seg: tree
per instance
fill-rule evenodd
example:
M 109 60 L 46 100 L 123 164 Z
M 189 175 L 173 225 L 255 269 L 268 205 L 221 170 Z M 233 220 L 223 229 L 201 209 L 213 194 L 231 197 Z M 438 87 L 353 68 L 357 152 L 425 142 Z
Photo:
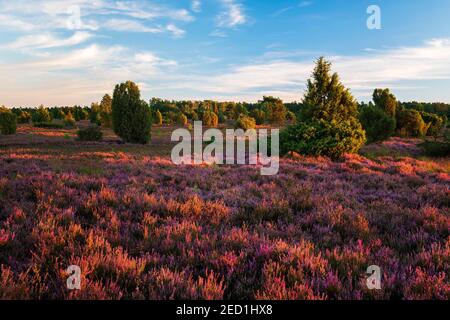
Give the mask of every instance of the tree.
M 396 125 L 395 119 L 386 114 L 383 110 L 373 105 L 366 105 L 361 108 L 360 113 L 360 121 L 366 133 L 369 143 L 383 141 L 387 139 L 393 135 L 395 131 Z
M 71 112 L 69 111 L 67 115 L 64 118 L 64 125 L 68 127 L 74 127 L 76 124 L 76 122 Z
M 358 119 L 357 104 L 353 97 L 340 81 L 336 73 L 331 76 L 331 64 L 322 57 L 318 60 L 311 79 L 307 82 L 308 89 L 304 98 L 304 106 L 301 111 L 299 123 L 283 130 L 280 135 L 280 143 L 281 151 L 285 153 L 292 151 L 312 155 L 322 155 L 337 158 L 346 153 L 356 153 L 364 144 L 366 140 L 365 133 Z
M 219 110 L 218 115 L 218 119 L 219 123 L 223 124 L 223 123 L 227 122 L 225 121 L 227 120 L 225 115 L 223 111 L 221 110 Z
M 381 109 L 388 115 L 394 119 L 396 115 L 396 111 L 398 103 L 396 98 L 392 93 L 391 94 L 389 89 L 375 89 L 373 95 L 373 100 L 376 106 Z
M 260 109 L 254 109 L 251 113 L 252 117 L 254 118 L 257 125 L 261 125 L 264 124 L 266 116 L 264 111 Z
M 15 133 L 16 133 L 17 125 L 17 118 L 15 114 L 13 113 L 8 109 L 4 107 L 0 107 L 0 134 L 5 135 L 11 135 Z
M 256 127 L 256 123 L 254 118 L 241 114 L 237 121 L 236 122 L 235 128 L 238 129 L 248 130 L 249 129 L 253 129 Z
M 155 114 L 155 118 L 154 123 L 156 125 L 162 125 L 163 123 L 163 118 L 161 113 L 158 109 Z
M 357 104 L 350 92 L 340 81 L 337 73 L 331 74 L 331 63 L 321 57 L 317 62 L 311 78 L 307 82 L 307 90 L 303 102 L 304 106 L 301 110 L 300 114 L 301 120 L 305 121 L 316 120 L 333 121 L 331 120 L 340 121 L 352 118 L 357 118 Z
M 284 102 L 280 99 L 269 96 L 269 97 L 264 96 L 262 101 L 258 101 L 265 113 L 267 121 L 272 124 L 283 124 L 286 120 L 287 110 L 283 103 Z
M 179 113 L 181 114 L 178 114 L 177 119 L 177 124 L 182 126 L 186 126 L 188 123 L 188 118 L 183 113 Z
M 116 85 L 113 96 L 112 105 L 112 115 L 114 132 L 126 142 L 146 144 L 149 143 L 151 136 L 151 111 L 149 105 L 145 102 L 141 100 L 139 87 L 134 82 L 129 81 Z
M 415 110 L 401 109 L 397 113 L 397 131 L 402 135 L 408 137 L 423 137 L 428 130 L 429 126 L 424 122 L 422 117 L 420 113 Z
M 49 111 L 47 111 L 49 110 L 42 105 L 40 106 L 39 106 L 37 110 L 33 113 L 32 118 L 33 123 L 37 124 L 38 123 L 51 122 L 51 119 L 52 121 Z
M 210 111 L 206 111 L 203 115 L 202 122 L 203 120 L 203 125 L 207 127 L 217 127 L 218 125 L 218 117 L 214 112 Z
M 101 108 L 100 104 L 96 102 L 91 104 L 90 117 L 90 122 L 94 124 L 101 125 Z
M 101 125 L 110 128 L 112 127 L 112 99 L 110 95 L 109 94 L 105 94 L 100 104 L 100 113 Z
M 421 116 L 424 121 L 429 127 L 426 133 L 427 136 L 431 136 L 435 138 L 435 140 L 441 135 L 445 126 L 447 122 L 447 120 L 446 116 L 442 116 L 442 117 L 436 114 L 424 112 L 420 112 Z
M 30 122 L 31 118 L 31 114 L 29 112 L 25 111 L 21 111 L 18 118 L 18 122 L 21 124 L 28 124 Z

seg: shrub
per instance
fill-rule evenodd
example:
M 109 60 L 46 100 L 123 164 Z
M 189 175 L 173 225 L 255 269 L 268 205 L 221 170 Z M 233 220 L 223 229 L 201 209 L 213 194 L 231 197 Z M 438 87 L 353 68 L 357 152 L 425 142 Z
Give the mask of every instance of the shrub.
M 203 115 L 202 121 L 203 119 L 203 125 L 207 127 L 217 127 L 218 125 L 218 117 L 214 112 L 210 111 L 206 111 Z
M 101 141 L 103 137 L 102 131 L 101 131 L 99 126 L 90 126 L 90 127 L 78 130 L 77 134 L 80 141 Z
M 422 143 L 420 146 L 424 149 L 425 155 L 432 157 L 446 157 L 450 156 L 450 142 L 429 141 Z
M 34 123 L 34 127 L 40 128 L 55 129 L 64 129 L 64 125 L 58 123 L 48 122 L 42 122 L 40 123 Z
M 76 122 L 71 112 L 69 111 L 67 115 L 64 118 L 64 125 L 68 127 L 74 127 L 76 124 Z
M 21 111 L 18 118 L 18 123 L 23 124 L 27 124 L 29 123 L 31 119 L 31 115 L 30 113 L 25 111 Z
M 130 81 L 126 81 L 128 82 L 116 85 L 113 96 L 112 107 L 113 126 L 114 132 L 126 142 L 135 143 L 146 144 L 150 142 L 151 134 L 151 112 L 147 103 L 141 100 L 140 91 L 137 85 Z
M 36 124 L 37 123 L 47 123 L 52 121 L 49 111 L 49 110 L 42 105 L 38 107 L 38 108 L 32 115 L 32 122 Z
M 158 109 L 155 114 L 155 117 L 154 124 L 158 125 L 162 125 L 163 123 L 163 118 L 161 113 Z
M 249 129 L 253 129 L 256 127 L 256 123 L 255 119 L 241 114 L 237 121 L 236 122 L 235 128 L 238 129 L 248 130 Z
M 387 139 L 393 135 L 395 131 L 396 124 L 395 119 L 386 114 L 383 110 L 375 106 L 370 105 L 362 108 L 360 112 L 360 120 L 363 127 L 366 132 L 367 137 L 369 142 L 374 142 L 383 141 Z
M 188 118 L 182 113 L 180 113 L 177 117 L 177 124 L 181 126 L 186 126 L 188 123 Z
M 17 120 L 16 115 L 7 109 L 5 108 L 0 108 L 0 133 L 3 135 L 10 135 L 16 133 L 17 125 Z
M 355 153 L 365 144 L 365 134 L 359 122 L 352 119 L 347 121 L 335 122 L 337 121 L 328 122 L 323 120 L 319 120 L 301 123 L 297 125 L 290 126 L 280 132 L 280 150 L 281 154 L 285 154 L 291 151 L 306 155 L 321 156 L 328 156 L 332 158 L 338 158 L 347 153 Z

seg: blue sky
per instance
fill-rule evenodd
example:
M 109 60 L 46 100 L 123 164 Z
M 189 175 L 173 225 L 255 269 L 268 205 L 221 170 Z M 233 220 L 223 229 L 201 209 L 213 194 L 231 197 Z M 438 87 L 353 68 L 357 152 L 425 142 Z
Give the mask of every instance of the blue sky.
M 169 1 L 59 0 L 24 0 L 10 1 L 0 0 L 0 104 L 19 106 L 88 104 L 100 100 L 103 93 L 111 93 L 115 83 L 132 80 L 139 84 L 144 98 L 158 97 L 173 99 L 210 99 L 244 101 L 256 101 L 264 95 L 275 95 L 287 101 L 301 100 L 314 60 L 323 55 L 330 59 L 345 84 L 359 100 L 368 100 L 375 87 L 389 87 L 402 100 L 439 101 L 450 102 L 450 0 L 304 0 L 173 0 Z M 382 30 L 369 30 L 365 24 L 368 18 L 367 7 L 374 4 L 381 8 Z

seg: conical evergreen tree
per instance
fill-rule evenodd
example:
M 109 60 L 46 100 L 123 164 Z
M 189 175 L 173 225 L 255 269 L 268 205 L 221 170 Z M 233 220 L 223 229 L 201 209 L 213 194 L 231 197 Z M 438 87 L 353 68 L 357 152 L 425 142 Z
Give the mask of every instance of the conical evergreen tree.
M 115 86 L 112 103 L 112 115 L 114 132 L 126 142 L 146 144 L 150 141 L 151 127 L 151 112 L 147 103 L 141 100 L 139 88 L 136 84 L 130 81 Z
M 306 121 L 311 120 L 324 120 L 328 122 L 333 120 L 338 121 L 346 120 L 357 117 L 357 103 L 349 91 L 341 82 L 337 73 L 331 74 L 331 63 L 327 61 L 321 56 L 318 60 L 311 79 L 308 80 L 307 85 L 308 89 L 303 101 L 304 107 L 301 112 L 302 120 Z
M 293 151 L 301 154 L 330 156 L 337 159 L 345 153 L 357 153 L 367 139 L 358 118 L 357 103 L 349 91 L 340 81 L 337 74 L 331 74 L 331 63 L 321 57 L 317 62 L 311 78 L 307 83 L 308 89 L 303 102 L 304 106 L 301 111 L 299 123 L 283 130 L 280 135 L 281 154 Z

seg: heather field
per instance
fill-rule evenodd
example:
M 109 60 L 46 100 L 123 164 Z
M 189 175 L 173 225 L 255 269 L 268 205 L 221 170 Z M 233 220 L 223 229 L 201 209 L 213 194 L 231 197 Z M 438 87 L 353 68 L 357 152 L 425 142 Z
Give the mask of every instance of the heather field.
M 419 147 L 420 140 L 392 138 L 382 144 L 368 145 L 357 155 L 349 155 L 338 161 L 294 154 L 281 160 L 280 173 L 275 176 L 261 176 L 258 168 L 249 166 L 174 166 L 170 159 L 170 127 L 153 127 L 151 144 L 147 146 L 121 144 L 110 130 L 106 130 L 104 142 L 90 143 L 75 141 L 75 130 L 54 130 L 20 126 L 16 135 L 0 137 L 0 299 L 450 299 L 450 158 L 424 158 Z M 82 290 L 67 291 L 65 269 L 71 265 L 79 265 L 82 271 Z M 382 290 L 368 290 L 366 269 L 371 265 L 378 265 L 382 271 Z

